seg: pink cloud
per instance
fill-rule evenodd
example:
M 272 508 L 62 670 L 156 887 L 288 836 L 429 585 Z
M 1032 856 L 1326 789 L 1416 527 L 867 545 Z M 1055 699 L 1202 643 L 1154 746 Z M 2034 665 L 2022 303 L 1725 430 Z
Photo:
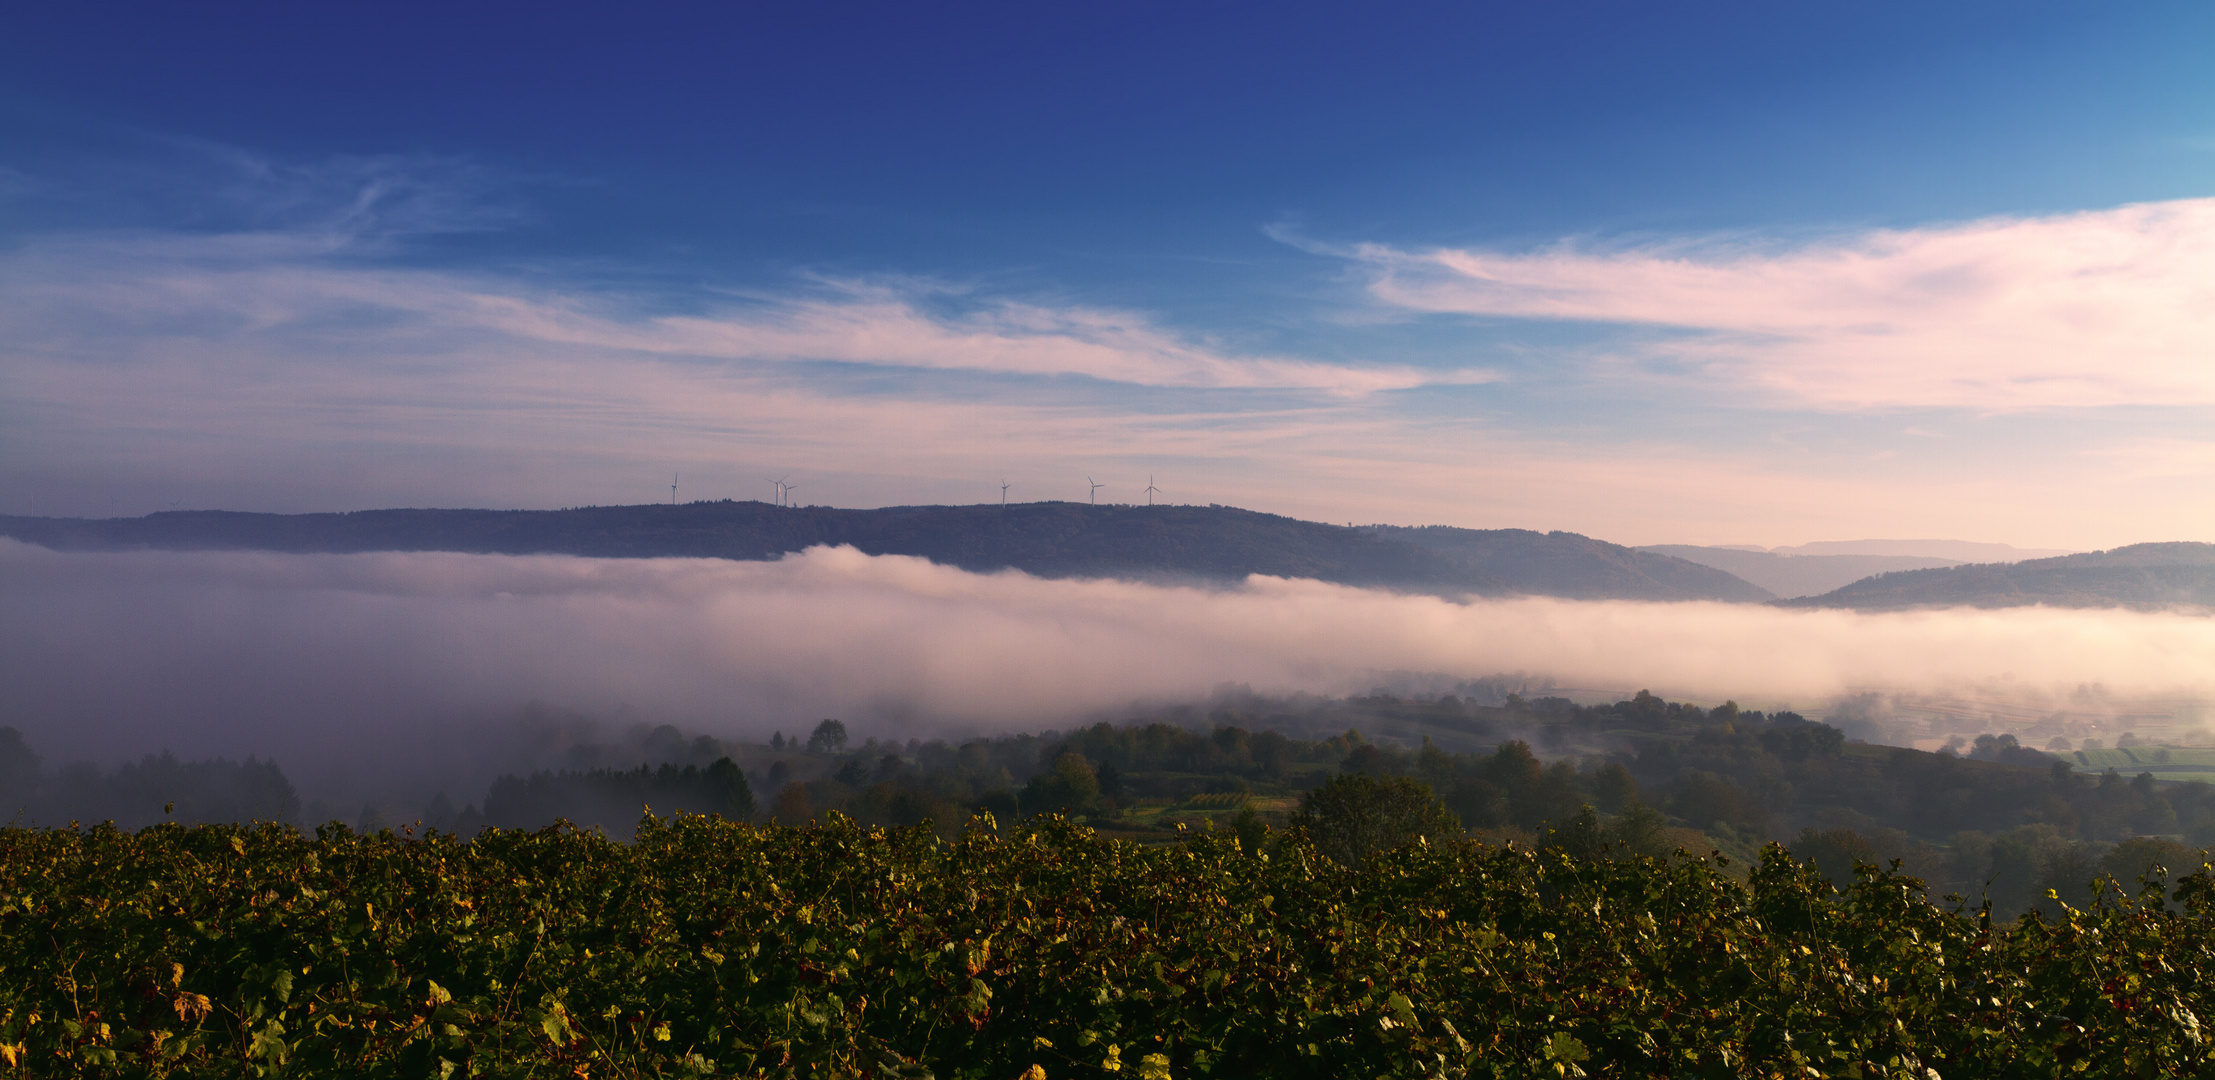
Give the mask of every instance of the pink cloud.
M 1374 244 L 1356 248 L 1355 257 L 1377 268 L 1372 293 L 1388 303 L 1417 310 L 1526 318 L 1654 325 L 1702 332 L 1651 348 L 1652 354 L 1816 406 L 1855 408 L 1895 406 L 1959 407 L 1992 412 L 2087 406 L 2215 403 L 2215 200 L 2198 198 L 2039 218 L 1993 218 L 1955 226 L 1881 231 L 1783 249 L 1732 241 L 1695 242 L 1618 251 L 1590 251 L 1567 245 L 1522 255 L 1455 249 L 1410 252 Z
M 1309 390 L 1286 394 L 1126 393 L 1089 379 L 952 379 L 948 371 L 1128 372 L 1175 386 L 1270 384 L 1269 362 L 1098 308 L 942 303 L 921 290 L 832 289 L 672 319 L 641 317 L 625 297 L 498 278 L 323 262 L 315 237 L 126 237 L 37 242 L 0 258 L 0 512 L 137 514 L 173 504 L 292 510 L 398 505 L 550 506 L 666 498 L 670 471 L 682 470 L 684 498 L 770 497 L 768 478 L 791 473 L 805 501 L 845 505 L 996 500 L 1003 475 L 1017 499 L 1088 498 L 1085 476 L 1109 482 L 1102 501 L 1138 499 L 1150 473 L 1176 502 L 1226 502 L 1320 520 L 1565 528 L 1620 542 L 1791 543 L 1866 535 L 1949 535 L 2069 549 L 2208 535 L 2215 527 L 2204 445 L 2188 422 L 2121 432 L 2081 425 L 1979 456 L 1932 439 L 1901 439 L 1819 454 L 1782 439 L 1773 452 L 1714 445 L 1701 431 L 1632 426 L 1598 440 L 1407 395 Z M 866 358 L 910 373 L 886 380 L 791 361 L 804 356 Z M 1310 385 L 1369 377 L 1368 370 L 1318 365 Z

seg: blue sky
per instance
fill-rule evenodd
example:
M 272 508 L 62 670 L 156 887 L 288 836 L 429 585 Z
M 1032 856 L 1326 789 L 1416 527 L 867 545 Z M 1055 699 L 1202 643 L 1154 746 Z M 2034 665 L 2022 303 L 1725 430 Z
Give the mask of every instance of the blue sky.
M 1391 6 L 664 5 L 644 13 L 598 5 L 55 5 L 17 15 L 0 46 L 0 512 L 112 515 L 184 506 L 307 511 L 393 505 L 547 506 L 653 500 L 676 471 L 685 498 L 764 498 L 788 474 L 801 501 L 853 505 L 1025 498 L 1136 497 L 1151 474 L 1175 501 L 1222 502 L 1321 519 L 1571 529 L 1623 542 L 1789 543 L 1861 536 L 1945 536 L 2078 548 L 2215 533 L 2215 10 L 2204 4 L 1613 4 Z

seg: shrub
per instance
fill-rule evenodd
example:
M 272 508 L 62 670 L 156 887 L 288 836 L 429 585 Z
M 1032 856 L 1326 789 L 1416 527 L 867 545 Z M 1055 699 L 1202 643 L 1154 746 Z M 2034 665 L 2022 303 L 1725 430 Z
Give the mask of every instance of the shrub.
M 1461 835 L 1461 824 L 1441 804 L 1428 786 L 1407 777 L 1346 774 L 1335 777 L 1302 797 L 1291 824 L 1320 851 L 1343 865 L 1359 867 L 1377 853 L 1399 848 L 1420 838 L 1444 839 Z

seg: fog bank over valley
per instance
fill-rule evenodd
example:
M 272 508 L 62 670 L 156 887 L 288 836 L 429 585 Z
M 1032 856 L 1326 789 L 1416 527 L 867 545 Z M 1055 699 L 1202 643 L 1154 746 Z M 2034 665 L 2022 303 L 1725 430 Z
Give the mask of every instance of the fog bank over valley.
M 1929 737 L 1935 729 L 1888 730 L 1889 702 L 2010 699 L 2019 715 L 2133 699 L 2197 702 L 2214 694 L 2215 620 L 2182 614 L 2032 609 L 1874 614 L 1706 603 L 1581 602 L 1552 599 L 1452 601 L 1262 576 L 1223 589 L 969 573 L 912 558 L 821 547 L 774 562 L 443 554 L 65 553 L 0 541 L 0 723 L 18 727 L 47 760 L 123 761 L 149 752 L 276 758 L 304 792 L 343 799 L 398 775 L 463 791 L 516 762 L 502 758 L 518 709 L 533 700 L 615 724 L 666 723 L 722 737 L 755 738 L 840 716 L 862 734 L 898 739 L 1065 726 L 1159 703 L 1203 699 L 1227 683 L 1265 692 L 1355 693 L 1379 686 L 1523 672 L 1539 686 L 1650 689 L 1676 698 L 1818 712 L 1841 700 L 1858 709 L 1867 737 Z M 1983 717 L 1956 703 L 1965 730 Z

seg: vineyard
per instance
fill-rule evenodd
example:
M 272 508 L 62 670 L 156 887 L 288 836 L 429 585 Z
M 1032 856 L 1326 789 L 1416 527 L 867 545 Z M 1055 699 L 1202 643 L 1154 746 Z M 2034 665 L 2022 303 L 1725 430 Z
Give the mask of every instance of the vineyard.
M 1346 869 L 1290 836 L 1197 832 L 1177 844 L 1141 848 L 1048 817 L 998 829 L 981 820 L 949 842 L 927 828 L 869 829 L 835 816 L 814 828 L 759 827 L 691 816 L 643 821 L 632 844 L 566 828 L 453 837 L 215 826 L 0 831 L 0 1074 L 25 1076 L 778 1077 L 1138 1078 L 1193 1077 L 2206 1076 L 2215 895 L 2208 871 L 2103 893 L 2088 908 L 2001 924 L 1882 868 L 1864 867 L 1842 892 L 1774 846 L 1751 868 L 1696 857 L 1595 859 L 1462 842 L 1407 846 Z

